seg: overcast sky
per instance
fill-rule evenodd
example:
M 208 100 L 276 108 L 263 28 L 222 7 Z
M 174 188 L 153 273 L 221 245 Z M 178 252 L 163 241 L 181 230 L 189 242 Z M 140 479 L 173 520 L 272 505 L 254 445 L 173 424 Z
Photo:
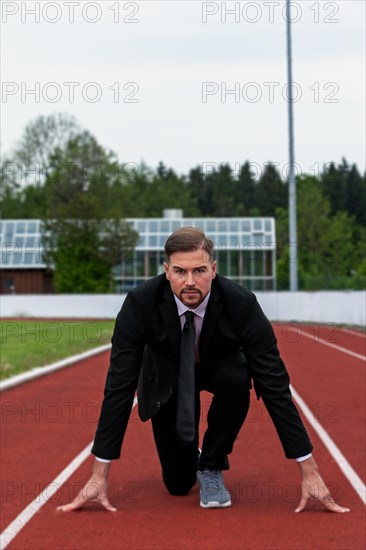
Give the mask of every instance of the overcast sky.
M 228 2 L 173 1 L 100 2 L 69 1 L 11 2 L 3 0 L 2 5 L 2 123 L 1 142 L 4 152 L 10 152 L 19 139 L 26 124 L 40 114 L 66 112 L 75 116 L 81 126 L 91 131 L 103 146 L 114 151 L 121 162 L 145 163 L 154 168 L 160 160 L 182 173 L 199 164 L 228 162 L 236 169 L 248 159 L 259 171 L 267 161 L 277 162 L 283 171 L 288 161 L 287 109 L 286 24 L 283 1 Z M 357 1 L 302 1 L 292 2 L 293 76 L 295 83 L 295 157 L 301 171 L 311 173 L 330 160 L 338 162 L 344 156 L 361 170 L 365 170 L 365 68 L 365 2 Z

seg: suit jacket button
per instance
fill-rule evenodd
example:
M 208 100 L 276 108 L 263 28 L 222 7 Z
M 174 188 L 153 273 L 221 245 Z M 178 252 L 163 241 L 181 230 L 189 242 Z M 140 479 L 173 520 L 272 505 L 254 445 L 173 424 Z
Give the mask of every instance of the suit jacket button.
M 158 408 L 160 408 L 160 401 L 158 401 L 157 404 Z
M 169 389 L 170 390 L 170 394 L 174 393 L 173 392 L 173 390 L 171 386 Z

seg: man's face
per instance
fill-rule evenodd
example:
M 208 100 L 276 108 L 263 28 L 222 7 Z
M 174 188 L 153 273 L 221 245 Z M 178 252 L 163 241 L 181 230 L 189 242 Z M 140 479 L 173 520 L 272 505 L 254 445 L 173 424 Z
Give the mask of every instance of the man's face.
M 164 267 L 166 276 L 170 283 L 172 291 L 187 307 L 194 309 L 198 307 L 206 297 L 210 290 L 212 281 L 215 277 L 216 273 L 216 261 L 210 263 L 209 256 L 204 250 L 200 249 L 192 252 L 176 252 L 171 255 L 169 263 L 164 262 Z

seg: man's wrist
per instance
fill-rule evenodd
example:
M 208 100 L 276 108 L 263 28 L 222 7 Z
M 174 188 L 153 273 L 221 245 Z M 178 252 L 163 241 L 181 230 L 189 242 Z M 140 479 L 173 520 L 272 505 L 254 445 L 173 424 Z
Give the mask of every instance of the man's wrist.
M 109 472 L 110 468 L 110 463 L 100 462 L 102 461 L 95 460 L 94 463 L 93 470 L 93 474 L 101 478 L 107 479 L 108 477 Z
M 298 463 L 301 473 L 304 479 L 305 478 L 311 476 L 312 476 L 318 472 L 318 469 L 317 464 L 313 456 L 311 456 L 311 457 Z

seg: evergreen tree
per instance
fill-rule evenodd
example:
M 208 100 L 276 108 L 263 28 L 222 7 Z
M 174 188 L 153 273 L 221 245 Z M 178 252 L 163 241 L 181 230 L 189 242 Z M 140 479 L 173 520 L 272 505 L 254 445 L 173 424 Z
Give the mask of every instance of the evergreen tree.
M 347 175 L 346 188 L 346 210 L 350 216 L 354 216 L 359 223 L 366 225 L 366 181 L 365 174 L 362 178 L 356 166 L 353 164 Z
M 198 210 L 201 215 L 205 216 L 209 214 L 211 208 L 211 204 L 206 200 L 205 192 L 206 192 L 205 182 L 205 178 L 202 171 L 201 167 L 197 166 L 189 171 L 187 181 L 187 186 L 190 188 L 191 196 L 196 198 L 196 202 Z
M 287 186 L 283 181 L 277 169 L 273 164 L 269 163 L 266 166 L 264 171 L 255 187 L 255 206 L 258 210 L 260 216 L 274 216 L 277 208 L 287 208 L 288 198 Z
M 256 207 L 255 200 L 256 185 L 252 170 L 251 169 L 250 164 L 247 160 L 241 168 L 236 184 L 235 200 L 237 207 L 236 216 L 251 216 L 251 211 Z
M 235 181 L 233 175 L 231 167 L 227 164 L 221 164 L 219 167 L 209 178 L 212 183 L 212 216 L 223 217 L 232 217 L 236 215 Z
M 326 166 L 321 176 L 321 188 L 324 194 L 328 198 L 330 205 L 332 214 L 333 214 L 339 211 L 347 211 L 347 180 L 349 169 L 349 167 L 345 159 L 342 159 L 342 164 L 337 167 L 333 161 L 327 168 Z

